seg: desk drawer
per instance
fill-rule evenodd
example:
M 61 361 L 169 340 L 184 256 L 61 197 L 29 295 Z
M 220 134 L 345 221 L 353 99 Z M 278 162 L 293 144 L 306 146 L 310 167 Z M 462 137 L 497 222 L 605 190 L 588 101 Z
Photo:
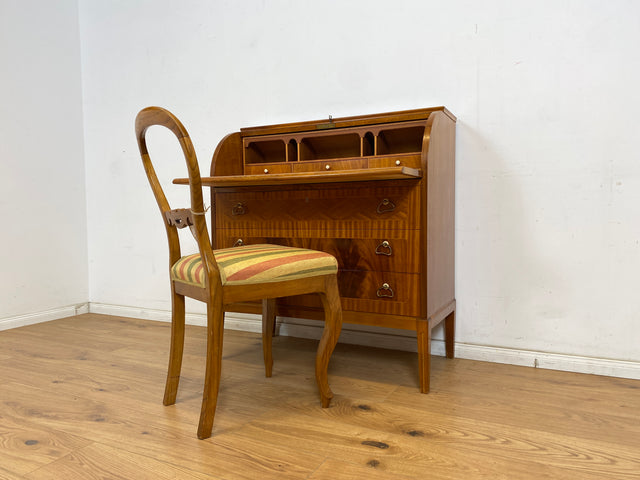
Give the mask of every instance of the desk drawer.
M 418 169 L 422 168 L 420 154 L 405 154 L 403 155 L 396 155 L 385 157 L 371 157 L 369 160 L 369 168 L 379 168 L 399 166 L 408 167 Z
M 341 160 L 307 161 L 302 161 L 296 162 L 292 165 L 294 173 L 307 172 L 324 172 L 340 170 L 361 170 L 367 168 L 367 159 L 353 159 L 351 160 Z
M 343 310 L 407 316 L 420 316 L 420 286 L 418 274 L 410 274 L 382 272 L 347 271 L 341 270 L 338 274 L 338 280 Z M 301 307 L 322 308 L 318 295 L 302 295 L 293 297 L 287 297 L 277 300 L 282 305 Z
M 246 231 L 217 230 L 217 248 L 227 248 L 239 245 L 252 245 L 265 243 L 318 250 L 329 253 L 337 258 L 340 269 L 355 271 L 369 271 L 415 273 L 419 273 L 420 251 L 418 241 L 419 236 L 416 230 L 384 233 L 378 231 L 374 232 L 367 238 L 335 238 L 327 237 L 332 232 L 311 232 L 311 236 L 307 238 L 283 237 L 257 237 Z
M 291 163 L 280 162 L 278 163 L 269 163 L 261 164 L 245 165 L 245 175 L 262 175 L 275 174 L 290 173 L 292 170 Z
M 279 230 L 297 231 L 314 230 L 342 230 L 375 229 L 388 231 L 402 229 L 419 229 L 419 191 L 416 184 L 409 186 L 326 188 L 321 189 L 248 191 L 215 193 L 215 204 L 216 229 L 233 228 L 240 228 L 261 236 L 273 235 Z

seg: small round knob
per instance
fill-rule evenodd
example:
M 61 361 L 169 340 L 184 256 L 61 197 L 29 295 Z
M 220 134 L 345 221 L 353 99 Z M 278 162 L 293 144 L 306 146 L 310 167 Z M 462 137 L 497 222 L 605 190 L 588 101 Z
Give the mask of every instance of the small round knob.
M 262 171 L 266 174 L 270 173 L 268 172 L 270 171 L 266 168 Z
M 387 283 L 383 283 L 382 288 L 385 289 L 389 289 L 390 287 L 391 286 Z
M 390 246 L 389 242 L 385 240 L 385 241 L 382 242 L 382 246 L 386 248 L 388 248 Z
M 331 167 L 328 163 L 326 166 L 325 164 L 325 169 L 328 170 L 332 169 L 331 168 Z
M 395 162 L 396 166 L 400 166 L 401 165 L 401 161 L 400 160 L 396 160 Z

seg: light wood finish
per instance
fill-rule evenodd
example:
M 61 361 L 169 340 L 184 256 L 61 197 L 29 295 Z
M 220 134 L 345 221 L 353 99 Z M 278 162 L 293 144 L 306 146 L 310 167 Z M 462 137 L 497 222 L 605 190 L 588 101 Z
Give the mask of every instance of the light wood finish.
M 445 327 L 447 354 L 453 359 L 455 326 L 454 235 L 455 117 L 444 106 L 406 111 L 247 128 L 223 138 L 213 155 L 210 174 L 202 183 L 211 187 L 212 216 L 215 230 L 212 240 L 217 248 L 226 248 L 241 242 L 246 245 L 266 242 L 326 251 L 336 257 L 340 266 L 338 279 L 344 322 L 414 330 L 418 344 L 420 391 L 429 392 L 430 374 L 429 362 L 431 330 L 446 318 Z M 307 297 L 281 298 L 276 304 L 276 316 L 321 319 L 322 306 L 318 299 Z M 228 307 L 236 311 L 255 312 L 256 307 L 245 302 Z
M 328 407 L 333 395 L 328 383 L 327 370 L 331 354 L 340 334 L 342 318 L 336 273 L 294 280 L 244 284 L 223 284 L 208 233 L 198 163 L 190 137 L 181 122 L 167 110 L 157 107 L 147 107 L 136 116 L 135 130 L 142 161 L 150 184 L 162 215 L 169 244 L 169 268 L 181 258 L 181 248 L 177 229 L 189 226 L 197 242 L 204 273 L 204 287 L 171 280 L 172 308 L 172 326 L 169 363 L 163 405 L 175 404 L 180 377 L 183 351 L 185 323 L 185 295 L 204 302 L 207 306 L 207 350 L 204 388 L 198 430 L 198 438 L 203 439 L 211 435 L 216 408 L 221 375 L 224 323 L 224 313 L 229 304 L 243 301 L 264 300 L 264 344 L 263 348 L 266 377 L 271 376 L 272 368 L 271 338 L 274 328 L 275 317 L 274 298 L 306 294 L 318 294 L 323 307 L 325 328 L 317 350 L 315 371 L 322 407 Z M 186 161 L 191 198 L 190 209 L 171 209 L 153 167 L 146 144 L 146 131 L 153 126 L 166 127 L 174 133 L 180 144 Z M 226 138 L 232 147 L 237 141 L 237 137 L 232 135 Z M 223 153 L 228 147 L 221 147 Z
M 0 332 L 0 478 L 12 480 L 83 480 L 95 478 L 217 480 L 248 479 L 355 479 L 392 480 L 421 479 L 632 480 L 640 469 L 640 381 L 577 374 L 456 359 L 432 358 L 432 393 L 420 396 L 415 373 L 416 354 L 339 344 L 332 357 L 330 374 L 336 394 L 329 409 L 318 409 L 316 386 L 309 371 L 315 357 L 316 341 L 281 336 L 273 338 L 276 371 L 271 379 L 264 378 L 259 334 L 225 331 L 222 379 L 215 436 L 199 442 L 192 433 L 200 412 L 202 364 L 206 354 L 206 327 L 187 326 L 181 387 L 175 407 L 164 407 L 158 402 L 165 373 L 166 340 L 171 327 L 166 323 L 88 314 Z

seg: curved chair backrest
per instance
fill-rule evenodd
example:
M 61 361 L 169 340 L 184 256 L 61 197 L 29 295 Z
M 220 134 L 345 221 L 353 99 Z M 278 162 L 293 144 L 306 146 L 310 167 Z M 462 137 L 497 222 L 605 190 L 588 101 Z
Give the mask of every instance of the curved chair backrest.
M 180 244 L 177 229 L 185 226 L 189 226 L 197 242 L 205 270 L 205 278 L 208 286 L 214 278 L 219 280 L 218 268 L 213 253 L 207 227 L 204 206 L 200 173 L 197 158 L 189 134 L 177 117 L 167 110 L 160 107 L 147 107 L 138 113 L 135 123 L 135 128 L 138 145 L 148 179 L 161 212 L 167 233 L 169 246 L 170 266 L 174 264 L 181 258 Z M 191 202 L 191 209 L 172 210 L 161 186 L 150 158 L 146 143 L 146 132 L 148 128 L 155 125 L 166 127 L 173 132 L 179 141 L 186 161 L 188 171 Z

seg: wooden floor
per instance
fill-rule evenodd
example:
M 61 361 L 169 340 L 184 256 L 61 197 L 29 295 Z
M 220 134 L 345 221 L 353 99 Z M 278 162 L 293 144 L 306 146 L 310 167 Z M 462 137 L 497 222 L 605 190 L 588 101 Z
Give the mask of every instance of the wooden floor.
M 322 410 L 312 375 L 316 342 L 280 336 L 274 340 L 274 377 L 265 379 L 258 335 L 229 331 L 225 335 L 222 386 L 212 438 L 200 442 L 196 437 L 203 379 L 204 328 L 189 326 L 182 380 L 176 406 L 162 406 L 169 327 L 163 323 L 91 314 L 0 332 L 0 479 L 315 479 L 557 479 L 640 479 L 640 381 L 618 379 L 434 357 L 432 370 L 432 394 L 418 393 L 416 354 L 338 344 L 330 368 L 330 383 L 336 395 L 330 408 Z

